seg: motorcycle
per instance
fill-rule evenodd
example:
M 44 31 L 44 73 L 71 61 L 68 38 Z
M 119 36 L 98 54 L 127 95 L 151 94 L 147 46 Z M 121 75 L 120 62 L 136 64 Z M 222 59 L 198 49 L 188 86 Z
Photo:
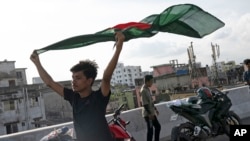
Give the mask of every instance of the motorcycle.
M 133 138 L 132 134 L 127 131 L 126 126 L 131 122 L 129 121 L 124 121 L 124 120 L 120 118 L 121 111 L 124 105 L 123 103 L 117 110 L 116 109 L 113 115 L 113 118 L 108 121 L 110 131 L 111 131 L 114 141 L 135 141 L 134 136 Z M 73 139 L 73 128 L 63 127 L 61 127 L 51 132 L 47 135 L 43 137 L 40 141 L 73 141 L 78 139 Z
M 49 134 L 45 136 L 41 139 L 39 140 L 42 141 L 71 141 L 75 140 L 73 138 L 73 128 L 69 128 L 65 126 L 60 128 L 59 128 L 50 132 Z
M 216 136 L 226 134 L 229 138 L 230 134 L 230 125 L 240 125 L 240 119 L 238 115 L 234 111 L 230 111 L 230 108 L 232 105 L 230 98 L 226 95 L 230 92 L 222 92 L 217 89 L 213 88 L 211 89 L 212 95 L 212 100 L 216 103 L 214 107 L 204 112 L 202 109 L 201 102 L 198 97 L 194 96 L 188 98 L 180 99 L 169 102 L 166 106 L 176 113 L 175 120 L 179 115 L 183 117 L 188 121 L 176 126 L 172 128 L 171 135 L 171 141 L 202 141 Z M 217 127 L 216 130 L 212 127 Z
M 133 138 L 132 134 L 127 131 L 126 126 L 131 122 L 129 121 L 124 121 L 124 120 L 120 118 L 121 111 L 124 105 L 123 103 L 117 110 L 116 109 L 113 115 L 113 118 L 108 121 L 109 127 L 110 130 L 115 141 L 135 141 L 134 136 Z

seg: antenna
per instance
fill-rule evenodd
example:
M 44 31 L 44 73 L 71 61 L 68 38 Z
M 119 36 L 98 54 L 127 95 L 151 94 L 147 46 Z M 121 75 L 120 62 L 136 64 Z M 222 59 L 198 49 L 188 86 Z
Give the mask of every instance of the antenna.
M 219 59 L 220 53 L 220 49 L 219 45 L 215 44 L 214 46 L 211 42 L 212 52 L 212 56 L 213 62 L 215 69 L 215 73 L 214 71 L 215 75 L 215 77 L 213 74 L 214 79 L 212 80 L 214 80 L 214 84 L 217 85 L 219 84 L 218 78 L 219 80 L 218 75 L 218 70 L 217 61 L 216 61 L 218 57 Z
M 195 57 L 193 46 L 193 42 L 191 42 L 191 46 L 189 46 L 187 50 L 189 59 L 189 65 L 190 75 L 192 80 L 192 84 L 194 88 L 195 87 L 199 86 L 199 84 L 202 80 L 200 78 L 202 75 L 200 71 L 200 68 L 197 68 L 196 59 L 196 55 Z
M 195 70 L 196 68 L 196 61 L 195 60 L 196 58 L 194 54 L 193 46 L 193 42 L 191 42 L 191 44 L 188 48 L 187 50 L 189 59 L 189 63 L 191 72 L 191 78 L 193 78 L 197 77 Z

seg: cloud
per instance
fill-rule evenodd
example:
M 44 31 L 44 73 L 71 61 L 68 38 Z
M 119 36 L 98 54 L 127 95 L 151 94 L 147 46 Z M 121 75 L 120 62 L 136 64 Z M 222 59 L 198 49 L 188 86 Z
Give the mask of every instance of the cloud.
M 220 40 L 225 39 L 231 35 L 232 33 L 232 29 L 229 27 L 225 27 L 216 34 L 215 35 L 213 38 L 214 39 Z
M 1 60 L 6 59 L 16 61 L 16 67 L 27 68 L 27 75 L 31 77 L 38 75 L 34 66 L 29 59 L 30 53 L 35 49 L 40 48 L 63 39 L 74 36 L 92 33 L 117 24 L 132 21 L 139 21 L 149 15 L 154 14 L 158 14 L 168 7 L 175 4 L 186 3 L 186 0 L 165 1 L 167 0 L 150 1 L 140 0 L 136 1 L 132 0 L 122 1 L 118 3 L 113 0 L 102 1 L 98 0 L 70 1 L 66 0 L 56 1 L 46 0 L 42 1 L 24 0 L 14 0 L 15 4 L 11 1 L 0 1 L 0 14 L 2 21 L 0 28 L 1 44 L 4 48 L 1 52 Z M 187 49 L 192 41 L 194 45 L 194 51 L 197 58 L 196 62 L 201 62 L 203 64 L 212 64 L 211 52 L 211 42 L 219 44 L 221 51 L 221 55 L 218 61 L 224 61 L 235 60 L 240 63 L 245 58 L 249 58 L 250 32 L 250 23 L 249 0 L 231 1 L 226 0 L 216 1 L 203 1 L 191 0 L 188 2 L 196 5 L 225 22 L 225 26 L 213 33 L 201 39 L 191 38 L 179 35 L 164 33 L 159 33 L 153 37 L 133 40 L 126 42 L 119 61 L 123 62 L 127 65 L 140 65 L 143 71 L 150 69 L 150 66 L 163 64 L 167 63 L 171 60 L 178 59 L 178 63 L 188 63 Z M 112 49 L 113 42 L 109 43 L 102 43 L 84 48 L 80 49 L 60 51 L 48 52 L 41 56 L 45 66 L 56 80 L 64 80 L 69 78 L 64 74 L 68 74 L 68 68 L 80 59 L 85 58 L 95 59 L 100 65 L 100 70 L 104 69 L 107 63 L 114 53 Z M 58 60 L 62 61 L 67 65 L 60 66 L 60 75 L 57 67 L 48 64 L 57 64 Z M 15 54 L 13 56 L 13 50 L 15 50 Z
M 236 36 L 241 40 L 239 41 L 245 42 L 249 42 L 250 40 L 250 23 L 249 25 L 250 21 L 250 13 L 248 13 L 240 17 L 239 21 L 237 22 L 236 27 L 234 31 Z

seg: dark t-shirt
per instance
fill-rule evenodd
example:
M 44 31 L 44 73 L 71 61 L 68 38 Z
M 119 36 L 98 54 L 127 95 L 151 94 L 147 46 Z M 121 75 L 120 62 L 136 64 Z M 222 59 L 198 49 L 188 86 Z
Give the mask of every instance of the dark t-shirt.
M 250 71 L 245 71 L 243 74 L 243 81 L 248 83 L 249 86 L 250 80 Z
M 88 97 L 82 98 L 81 98 L 79 94 L 70 89 L 66 88 L 64 88 L 64 99 L 70 102 L 71 105 L 73 110 L 73 120 L 74 126 L 76 133 L 77 141 L 112 141 L 111 135 L 106 119 L 105 115 L 106 113 L 106 107 L 109 101 L 110 95 L 106 97 L 102 96 L 101 89 L 92 92 Z

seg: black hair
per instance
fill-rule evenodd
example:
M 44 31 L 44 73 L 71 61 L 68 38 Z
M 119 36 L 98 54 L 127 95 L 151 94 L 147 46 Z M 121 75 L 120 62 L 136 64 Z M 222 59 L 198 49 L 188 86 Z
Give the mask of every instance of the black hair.
M 246 59 L 245 58 L 244 63 L 246 66 L 249 62 L 250 64 L 250 59 Z
M 151 75 L 145 75 L 144 80 L 146 82 L 147 82 L 153 79 L 153 76 Z
M 82 71 L 84 75 L 85 75 L 87 79 L 89 78 L 93 78 L 94 81 L 97 75 L 97 72 L 98 66 L 96 62 L 94 61 L 89 60 L 87 59 L 88 60 L 83 60 L 81 61 L 77 64 L 73 66 L 70 70 L 71 72 L 75 72 Z

